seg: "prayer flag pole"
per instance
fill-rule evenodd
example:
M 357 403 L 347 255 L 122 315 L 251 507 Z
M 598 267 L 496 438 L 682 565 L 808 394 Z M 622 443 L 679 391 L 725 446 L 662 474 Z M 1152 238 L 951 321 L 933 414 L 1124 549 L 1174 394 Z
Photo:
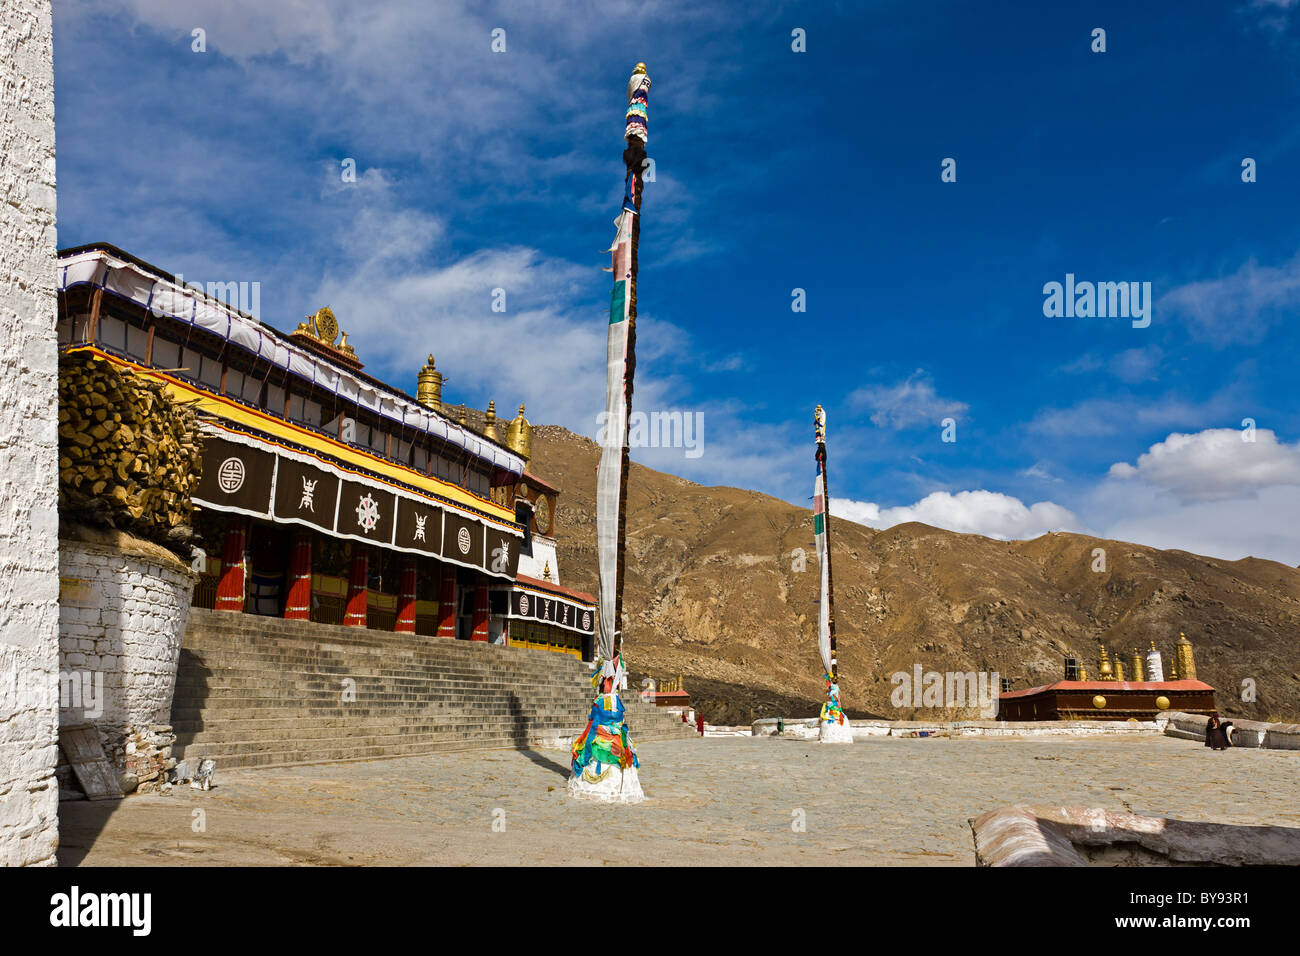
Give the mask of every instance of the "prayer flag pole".
M 597 692 L 586 728 L 572 746 L 572 774 L 567 787 L 571 796 L 634 804 L 644 799 L 637 772 L 639 763 L 624 717 L 624 706 L 617 693 L 626 686 L 626 670 L 622 657 L 623 591 L 624 587 L 627 484 L 630 468 L 629 421 L 635 365 L 636 279 L 645 149 L 647 138 L 647 100 L 651 83 L 644 63 L 638 63 L 628 83 L 625 122 L 625 192 L 622 210 L 616 221 L 616 237 L 610 249 L 614 286 L 609 314 L 604 434 L 597 478 L 597 528 L 599 591 L 597 658 L 592 680 Z
M 833 583 L 829 528 L 830 511 L 826 467 L 826 445 L 825 414 L 822 406 L 817 405 L 814 416 L 817 472 L 814 499 L 814 535 L 819 563 L 820 583 L 818 629 L 818 645 L 823 664 L 828 698 L 821 711 L 819 726 L 819 740 L 824 743 L 852 743 L 851 727 L 841 708 L 839 697 L 837 649 L 834 626 L 833 601 Z

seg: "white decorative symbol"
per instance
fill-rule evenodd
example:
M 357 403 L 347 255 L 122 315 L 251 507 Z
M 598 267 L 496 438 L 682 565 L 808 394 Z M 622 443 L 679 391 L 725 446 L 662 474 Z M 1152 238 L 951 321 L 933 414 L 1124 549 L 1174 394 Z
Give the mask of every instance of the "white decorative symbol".
M 509 542 L 503 539 L 499 548 L 493 550 L 493 558 L 492 571 L 498 573 L 503 573 L 508 569 L 509 563 Z
M 422 517 L 415 514 L 416 529 L 414 535 L 414 540 L 426 541 L 425 534 L 425 527 L 428 516 Z
M 305 507 L 314 513 L 313 500 L 314 490 L 319 479 L 313 480 L 309 480 L 304 476 L 302 476 L 302 497 L 298 506 L 300 510 Z
M 521 615 L 528 615 L 530 603 L 527 595 L 521 593 L 519 596 L 519 611 Z
M 582 622 L 582 627 L 584 631 L 591 629 L 592 620 L 590 611 L 584 611 Z
M 232 494 L 241 488 L 245 477 L 245 466 L 241 459 L 234 456 L 223 461 L 218 470 L 218 484 L 222 491 L 228 494 Z
M 462 554 L 468 555 L 472 544 L 470 533 L 466 527 L 462 526 L 459 530 L 457 537 L 458 546 Z
M 356 511 L 358 524 L 368 533 L 374 529 L 378 523 L 380 515 L 377 503 L 369 493 L 360 499 Z

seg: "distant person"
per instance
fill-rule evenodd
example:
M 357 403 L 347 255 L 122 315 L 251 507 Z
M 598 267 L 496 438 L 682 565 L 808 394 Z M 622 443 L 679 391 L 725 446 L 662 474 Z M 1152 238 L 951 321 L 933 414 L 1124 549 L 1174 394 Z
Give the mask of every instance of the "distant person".
M 1233 725 L 1231 721 L 1223 721 L 1217 712 L 1213 712 L 1207 723 L 1205 745 L 1214 750 L 1225 750 L 1232 746 L 1230 729 Z
M 696 724 L 698 732 L 702 737 L 705 732 L 705 722 L 702 712 L 698 712 L 696 716 Z

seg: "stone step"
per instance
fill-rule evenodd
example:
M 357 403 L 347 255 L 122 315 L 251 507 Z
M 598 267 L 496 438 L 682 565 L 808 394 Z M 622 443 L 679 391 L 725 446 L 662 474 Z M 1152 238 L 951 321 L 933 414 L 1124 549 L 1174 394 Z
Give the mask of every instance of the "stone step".
M 223 766 L 268 766 L 457 751 L 561 745 L 581 734 L 591 707 L 590 666 L 568 655 L 527 649 L 194 610 L 184 639 L 171 720 L 179 739 L 173 751 L 178 758 L 212 756 Z M 695 737 L 694 729 L 632 694 L 624 698 L 634 740 Z M 353 679 L 359 700 L 344 705 L 339 698 L 343 677 Z

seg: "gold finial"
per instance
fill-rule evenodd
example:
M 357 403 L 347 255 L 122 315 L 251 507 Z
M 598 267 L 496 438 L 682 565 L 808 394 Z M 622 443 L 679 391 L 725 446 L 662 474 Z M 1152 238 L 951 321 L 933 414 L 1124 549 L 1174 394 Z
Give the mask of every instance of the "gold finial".
M 1141 655 L 1137 648 L 1134 648 L 1130 659 L 1130 663 L 1132 672 L 1131 679 L 1134 681 L 1140 682 L 1144 680 L 1144 671 L 1143 660 Z
M 1107 681 L 1115 679 L 1111 664 L 1109 660 L 1105 646 L 1101 645 L 1100 649 L 1099 664 L 1099 680 Z
M 1184 680 L 1193 680 L 1197 679 L 1193 648 L 1191 643 L 1181 631 L 1175 646 L 1175 655 L 1179 673 Z
M 462 404 L 459 408 L 458 418 L 459 424 L 463 426 L 467 425 L 467 407 Z
M 543 578 L 548 581 L 551 579 L 551 570 L 549 564 L 549 559 L 547 559 L 544 566 L 543 573 Z
M 485 413 L 484 430 L 483 432 L 484 436 L 494 441 L 499 441 L 500 437 L 496 425 L 496 417 L 494 401 L 489 401 L 488 407 Z
M 638 62 L 635 67 L 633 72 L 637 74 L 645 74 L 647 71 L 646 63 L 642 62 Z
M 524 416 L 525 410 L 525 405 L 521 403 L 517 417 L 509 423 L 504 444 L 527 461 L 531 456 L 532 426 Z
M 441 372 L 436 370 L 433 354 L 429 354 L 426 365 L 419 372 L 417 378 L 417 401 L 421 404 L 436 411 L 441 410 L 441 394 L 444 378 Z
M 1124 665 L 1117 655 L 1114 664 L 1116 680 L 1122 682 L 1126 680 L 1125 676 Z

